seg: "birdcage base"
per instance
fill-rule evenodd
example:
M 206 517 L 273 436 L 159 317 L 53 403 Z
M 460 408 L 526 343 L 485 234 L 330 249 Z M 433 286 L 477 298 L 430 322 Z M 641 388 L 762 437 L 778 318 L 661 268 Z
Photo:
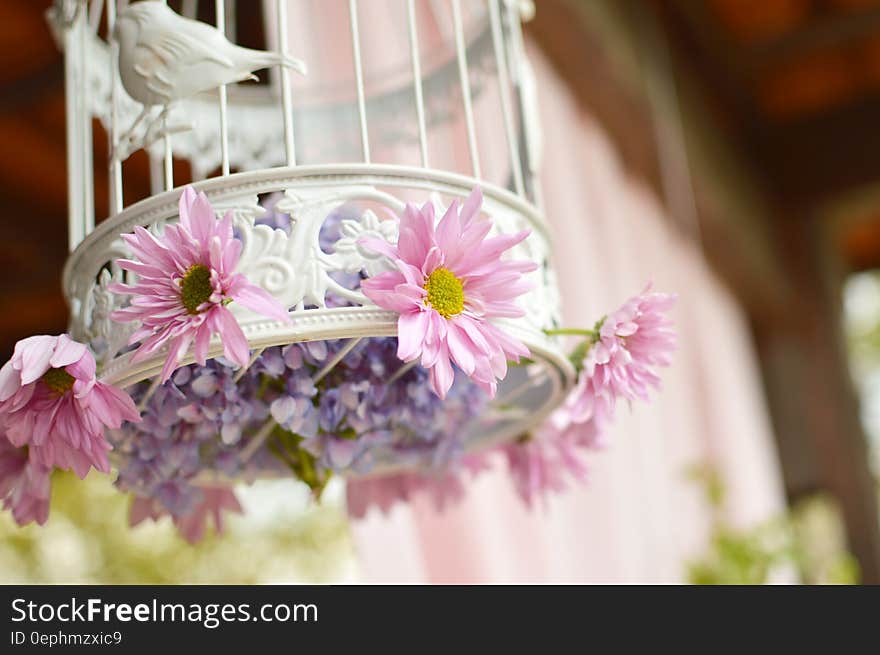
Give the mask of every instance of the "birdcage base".
M 453 174 L 390 166 L 353 165 L 287 168 L 232 175 L 196 184 L 197 189 L 205 192 L 218 214 L 232 212 L 235 234 L 243 243 L 238 270 L 290 309 L 290 323 L 267 319 L 235 305 L 230 305 L 247 339 L 256 371 L 224 369 L 221 377 L 234 389 L 247 388 L 262 371 L 260 360 L 264 353 L 293 348 L 292 344 L 329 344 L 330 358 L 308 365 L 314 383 L 331 378 L 348 389 L 365 381 L 352 371 L 339 378 L 349 356 L 356 356 L 360 347 L 396 337 L 398 315 L 372 305 L 359 288 L 361 280 L 382 271 L 389 263 L 358 245 L 364 235 L 396 241 L 396 218 L 406 202 L 433 203 L 439 216 L 453 199 L 467 196 L 478 182 Z M 504 189 L 483 185 L 484 210 L 498 233 L 512 234 L 528 228 L 532 234 L 510 252 L 512 258 L 538 262 L 541 268 L 530 275 L 534 287 L 521 299 L 527 315 L 498 322 L 505 332 L 525 343 L 532 355 L 527 364 L 511 367 L 494 399 L 484 398 L 475 386 L 468 406 L 480 410 L 454 426 L 455 438 L 449 449 L 477 449 L 523 434 L 559 404 L 574 380 L 571 365 L 555 340 L 544 333 L 558 324 L 558 294 L 549 261 L 549 246 L 543 225 L 532 207 Z M 147 414 L 159 390 L 158 378 L 167 354 L 162 349 L 137 362 L 132 362 L 131 325 L 114 321 L 110 315 L 127 301 L 109 290 L 111 282 L 132 282 L 131 274 L 120 269 L 116 260 L 130 255 L 121 236 L 139 225 L 160 234 L 166 225 L 177 220 L 180 191 L 176 190 L 149 198 L 104 221 L 70 256 L 63 281 L 72 312 L 70 330 L 73 337 L 89 343 L 98 358 L 101 378 L 129 389 Z M 350 467 L 359 474 L 429 466 L 446 456 L 436 447 L 401 449 L 397 442 L 377 440 L 371 447 L 363 469 Z M 399 375 L 421 376 L 419 393 L 430 391 L 425 372 L 418 366 L 394 360 L 393 351 L 382 375 L 366 380 L 368 386 L 395 384 Z M 236 439 L 252 440 L 260 426 L 237 426 Z M 191 377 L 201 375 L 191 353 L 181 361 Z M 216 337 L 209 348 L 209 358 L 222 357 L 222 343 Z M 337 449 L 343 460 L 351 453 L 341 446 Z M 269 471 L 251 471 L 276 475 L 273 464 Z M 371 426 L 355 427 L 355 433 Z

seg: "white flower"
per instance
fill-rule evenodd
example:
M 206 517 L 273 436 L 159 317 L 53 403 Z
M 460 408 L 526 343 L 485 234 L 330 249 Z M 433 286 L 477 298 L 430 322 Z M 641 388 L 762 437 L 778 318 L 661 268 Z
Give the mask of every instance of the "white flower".
M 357 242 L 363 237 L 369 237 L 382 239 L 392 245 L 396 245 L 398 234 L 397 221 L 387 220 L 380 220 L 373 211 L 367 210 L 357 219 L 345 219 L 341 222 L 340 229 L 341 236 L 335 243 L 333 247 L 334 253 L 341 269 L 349 273 L 355 273 L 363 270 L 369 276 L 373 276 L 390 269 L 390 263 L 384 256 L 364 247 Z

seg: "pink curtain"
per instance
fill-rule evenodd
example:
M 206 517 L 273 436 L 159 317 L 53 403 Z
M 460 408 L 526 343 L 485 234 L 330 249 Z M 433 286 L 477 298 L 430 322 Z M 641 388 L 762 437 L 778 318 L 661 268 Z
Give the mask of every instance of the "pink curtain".
M 711 525 L 700 487 L 686 479 L 686 470 L 695 464 L 710 463 L 720 471 L 728 492 L 729 518 L 735 525 L 748 526 L 777 514 L 784 508 L 779 472 L 754 355 L 744 317 L 726 289 L 713 277 L 695 246 L 678 237 L 656 196 L 642 183 L 629 177 L 601 126 L 579 109 L 560 77 L 533 51 L 541 103 L 545 148 L 543 179 L 547 217 L 556 236 L 555 255 L 568 325 L 587 325 L 653 280 L 656 289 L 679 291 L 680 299 L 675 315 L 681 342 L 672 367 L 664 372 L 664 389 L 652 404 L 621 408 L 606 451 L 594 454 L 590 483 L 553 499 L 545 510 L 528 511 L 519 501 L 501 464 L 473 483 L 464 502 L 439 514 L 425 496 L 384 516 L 375 512 L 353 525 L 365 579 L 376 583 L 525 583 L 550 582 L 659 583 L 684 581 L 687 561 L 702 554 Z

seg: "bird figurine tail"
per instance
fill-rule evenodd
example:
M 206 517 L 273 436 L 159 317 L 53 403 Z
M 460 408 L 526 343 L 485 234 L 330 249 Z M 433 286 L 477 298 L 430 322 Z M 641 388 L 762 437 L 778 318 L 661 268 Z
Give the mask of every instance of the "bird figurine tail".
M 281 65 L 287 68 L 294 70 L 302 75 L 307 75 L 308 73 L 307 67 L 304 61 L 287 55 L 280 55 L 281 59 Z
M 255 70 L 274 67 L 279 65 L 293 70 L 303 75 L 307 75 L 307 67 L 304 61 L 285 54 L 275 52 L 246 49 L 242 48 L 248 52 L 248 62 L 247 67 L 251 70 Z

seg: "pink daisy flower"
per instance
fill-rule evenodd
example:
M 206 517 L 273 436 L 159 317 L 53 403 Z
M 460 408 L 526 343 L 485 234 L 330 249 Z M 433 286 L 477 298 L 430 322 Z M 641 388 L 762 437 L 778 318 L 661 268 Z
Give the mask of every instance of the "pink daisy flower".
M 491 396 L 495 394 L 498 380 L 505 378 L 508 360 L 530 355 L 526 346 L 497 327 L 492 320 L 503 317 L 519 317 L 525 314 L 514 301 L 532 287 L 521 275 L 538 268 L 534 262 L 501 260 L 502 254 L 526 238 L 530 231 L 487 238 L 492 222 L 479 217 L 482 193 L 476 188 L 459 210 L 458 201 L 454 201 L 436 227 L 433 204 L 427 203 L 421 209 L 408 204 L 400 220 L 398 241 L 395 246 L 377 237 L 364 237 L 359 243 L 389 258 L 395 268 L 363 281 L 362 288 L 367 297 L 378 306 L 398 313 L 398 357 L 404 361 L 421 360 L 421 365 L 429 369 L 432 388 L 443 399 L 454 381 L 453 362 Z
M 367 515 L 371 507 L 376 507 L 383 515 L 388 515 L 395 505 L 400 502 L 409 502 L 413 494 L 428 493 L 437 511 L 442 511 L 445 507 L 456 504 L 464 497 L 466 488 L 460 472 L 445 471 L 434 475 L 429 474 L 399 473 L 380 477 L 348 480 L 346 487 L 348 514 L 354 518 L 361 519 Z
M 676 338 L 671 322 L 666 314 L 675 302 L 677 296 L 650 291 L 650 284 L 642 293 L 630 299 L 615 312 L 602 319 L 594 330 L 556 330 L 549 333 L 568 334 L 572 333 L 589 335 L 589 340 L 581 346 L 585 351 L 577 384 L 561 407 L 549 419 L 553 429 L 564 431 L 580 445 L 591 447 L 600 447 L 603 434 L 613 418 L 616 401 L 620 398 L 648 400 L 650 387 L 659 388 L 660 380 L 655 368 L 670 365 Z
M 401 473 L 383 476 L 362 478 L 353 478 L 347 481 L 346 485 L 347 509 L 349 516 L 359 519 L 363 518 L 368 514 L 371 507 L 375 507 L 384 515 L 388 515 L 396 504 L 400 502 L 408 502 L 412 489 L 412 474 Z
M 582 375 L 589 379 L 590 384 L 585 386 L 583 392 L 597 398 L 606 394 L 613 400 L 619 398 L 648 400 L 650 387 L 659 388 L 660 380 L 655 367 L 670 365 L 676 338 L 671 321 L 665 314 L 675 304 L 676 296 L 652 291 L 649 285 L 642 293 L 629 299 L 625 304 L 602 321 L 593 344 L 584 358 Z
M 583 459 L 583 447 L 564 430 L 558 430 L 552 421 L 547 421 L 534 433 L 500 447 L 507 460 L 508 467 L 516 492 L 530 509 L 539 498 L 545 502 L 549 493 L 559 493 L 565 491 L 571 481 L 582 482 L 586 480 L 588 471 Z
M 675 332 L 666 313 L 675 302 L 675 295 L 653 292 L 649 284 L 642 293 L 627 300 L 621 308 L 601 320 L 593 330 L 550 330 L 548 334 L 578 334 L 587 336 L 589 340 L 581 345 L 580 351 L 584 352 L 577 383 L 561 407 L 552 414 L 549 421 L 553 429 L 565 431 L 582 446 L 599 447 L 604 432 L 614 415 L 614 407 L 619 398 L 647 400 L 649 387 L 660 387 L 660 379 L 655 369 L 659 366 L 669 366 L 675 345 Z
M 16 447 L 0 434 L 0 497 L 3 501 L 3 508 L 10 510 L 16 523 L 21 526 L 33 521 L 41 525 L 45 524 L 49 511 L 51 468 L 42 465 L 30 457 L 26 449 Z
M 173 521 L 182 537 L 191 544 L 199 543 L 204 537 L 208 520 L 213 519 L 216 534 L 221 535 L 224 531 L 223 511 L 227 511 L 240 514 L 244 512 L 233 491 L 226 487 L 205 486 L 201 488 L 202 500 L 185 516 L 173 516 Z M 132 528 L 147 519 L 156 520 L 169 513 L 156 499 L 135 497 L 130 510 L 129 523 Z
M 613 419 L 615 406 L 611 394 L 596 385 L 594 378 L 581 373 L 575 386 L 569 394 L 561 407 L 554 411 L 548 419 L 550 429 L 566 432 L 579 445 L 594 448 L 602 447 L 605 433 Z
M 18 342 L 11 360 L 0 369 L 0 425 L 5 429 L 7 438 L 16 447 L 29 446 L 29 457 L 42 466 L 74 470 L 79 477 L 85 477 L 91 466 L 104 473 L 110 470 L 107 454 L 111 447 L 104 437 L 104 428 L 119 428 L 124 421 L 139 422 L 140 416 L 130 397 L 124 391 L 95 379 L 96 365 L 93 356 L 86 346 L 72 340 L 66 335 L 54 336 L 33 336 Z
M 428 493 L 437 511 L 443 511 L 446 507 L 458 503 L 466 494 L 465 475 L 471 479 L 490 468 L 485 454 L 472 453 L 463 458 L 460 469 L 443 471 L 436 474 L 428 473 L 402 473 L 364 478 L 353 478 L 347 481 L 346 488 L 348 515 L 360 520 L 368 514 L 371 507 L 375 507 L 384 515 L 388 515 L 397 503 L 408 502 L 414 493 Z
M 116 283 L 109 288 L 114 292 L 133 296 L 129 307 L 114 312 L 111 318 L 124 322 L 140 321 L 140 327 L 131 337 L 129 344 L 141 342 L 131 361 L 140 361 L 167 345 L 168 353 L 161 375 L 162 382 L 166 381 L 194 342 L 195 360 L 205 366 L 211 335 L 220 334 L 226 358 L 246 367 L 249 357 L 248 342 L 241 328 L 227 306 L 232 300 L 255 312 L 288 323 L 288 312 L 265 290 L 249 282 L 243 274 L 234 272 L 240 258 L 242 243 L 233 234 L 231 211 L 219 220 L 204 193 L 198 194 L 191 186 L 184 189 L 179 202 L 180 223 L 166 227 L 162 235 L 158 238 L 142 227 L 122 237 L 138 260 L 117 260 L 120 267 L 139 276 L 135 285 Z

